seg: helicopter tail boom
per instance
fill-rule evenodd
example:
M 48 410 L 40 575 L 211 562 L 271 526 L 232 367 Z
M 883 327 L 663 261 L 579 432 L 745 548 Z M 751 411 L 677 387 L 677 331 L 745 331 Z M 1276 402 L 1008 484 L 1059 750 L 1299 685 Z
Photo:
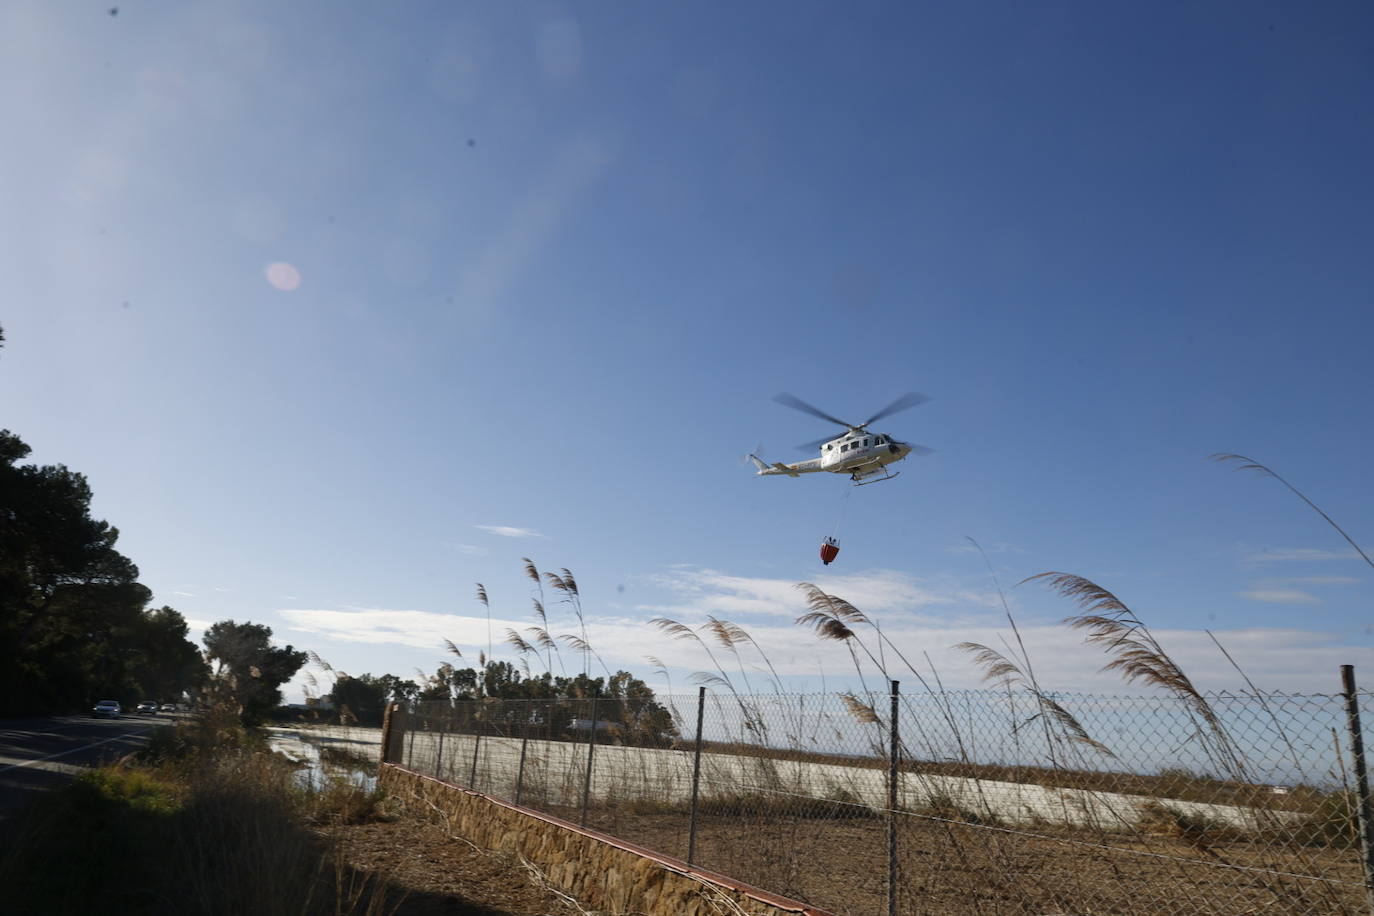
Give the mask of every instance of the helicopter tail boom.
M 798 477 L 799 473 L 796 469 L 779 462 L 767 463 L 752 453 L 747 456 L 754 464 L 757 468 L 757 474 L 762 476 L 777 475 L 784 474 L 793 477 Z
M 810 473 L 822 470 L 820 459 L 815 459 L 790 465 L 779 462 L 767 463 L 753 454 L 748 454 L 748 458 L 756 466 L 758 475 L 762 476 L 785 475 L 795 478 L 804 473 Z

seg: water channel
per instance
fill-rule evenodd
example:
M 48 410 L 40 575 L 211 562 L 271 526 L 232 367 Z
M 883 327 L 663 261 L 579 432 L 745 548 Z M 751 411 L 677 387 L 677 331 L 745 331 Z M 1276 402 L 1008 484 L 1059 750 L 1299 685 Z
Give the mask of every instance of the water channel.
M 376 745 L 364 745 L 360 748 L 357 742 L 341 736 L 311 729 L 271 727 L 264 730 L 268 733 L 270 748 L 299 763 L 300 768 L 295 775 L 301 786 L 312 789 L 320 789 L 341 778 L 367 791 L 375 790 L 377 779 Z

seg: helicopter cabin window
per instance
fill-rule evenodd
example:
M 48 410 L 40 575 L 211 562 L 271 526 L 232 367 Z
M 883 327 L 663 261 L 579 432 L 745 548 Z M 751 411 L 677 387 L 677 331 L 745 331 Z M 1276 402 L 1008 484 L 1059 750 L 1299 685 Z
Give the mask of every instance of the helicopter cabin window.
M 870 439 L 866 438 L 863 441 L 863 446 L 867 447 L 869 444 L 869 440 Z

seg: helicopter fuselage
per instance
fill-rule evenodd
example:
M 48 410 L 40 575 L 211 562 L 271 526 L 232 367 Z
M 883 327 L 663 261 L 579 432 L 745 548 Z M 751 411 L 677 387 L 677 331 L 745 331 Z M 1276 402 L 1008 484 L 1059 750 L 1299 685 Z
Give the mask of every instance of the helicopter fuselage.
M 910 446 L 892 439 L 890 436 L 860 430 L 847 433 L 823 444 L 818 458 L 791 464 L 776 462 L 770 465 L 752 455 L 759 476 L 782 475 L 793 476 L 824 471 L 849 474 L 857 478 L 880 471 L 884 466 L 904 459 L 912 450 Z
M 910 447 L 894 440 L 889 436 L 862 431 L 858 433 L 849 433 L 823 445 L 820 458 L 822 470 L 840 473 L 851 472 L 857 469 L 890 464 L 905 458 L 911 451 Z

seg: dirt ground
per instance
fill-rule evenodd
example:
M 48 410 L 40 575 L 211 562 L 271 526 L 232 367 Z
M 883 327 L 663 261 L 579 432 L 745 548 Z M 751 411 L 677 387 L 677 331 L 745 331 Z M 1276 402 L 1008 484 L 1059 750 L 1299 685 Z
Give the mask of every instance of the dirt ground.
M 396 819 L 333 828 L 347 862 L 355 870 L 385 884 L 385 901 L 382 912 L 399 916 L 582 916 L 585 912 L 544 887 L 518 861 L 478 851 L 467 842 L 447 835 L 441 827 L 403 816 Z
M 1349 914 L 1364 913 L 1359 862 L 1351 851 L 1324 849 L 1287 850 L 1285 855 L 1240 842 L 1197 847 L 1170 837 L 1114 837 L 1108 850 L 1080 833 L 1017 835 L 963 823 L 907 823 L 899 834 L 899 912 L 904 915 L 995 916 L 1002 914 L 1188 914 L 1302 916 L 1314 913 Z M 702 817 L 698 836 L 697 863 L 748 882 L 829 909 L 843 916 L 878 916 L 886 912 L 886 827 L 880 820 L 858 819 Z M 388 881 L 387 904 L 399 901 L 396 916 L 451 914 L 478 916 L 583 916 L 588 911 L 550 891 L 516 860 L 480 852 L 440 826 L 414 816 L 341 828 L 349 865 Z M 640 815 L 595 810 L 589 825 L 671 855 L 685 856 L 686 821 L 677 815 Z M 1297 878 L 1299 874 L 1322 875 L 1326 881 Z
M 1104 836 L 1047 828 L 1023 832 L 981 828 L 977 825 L 914 820 L 904 822 L 898 833 L 898 912 L 906 916 L 1000 916 L 1004 914 L 1049 914 L 1146 916 L 1150 914 L 1209 914 L 1213 916 L 1300 916 L 1365 913 L 1362 877 L 1356 851 L 1319 848 L 1281 849 L 1242 842 L 1197 845 L 1173 836 Z M 877 819 L 702 817 L 697 838 L 697 863 L 754 885 L 828 909 L 842 916 L 881 916 L 887 912 L 887 824 Z M 688 822 L 681 816 L 598 811 L 589 825 L 669 854 L 684 855 Z

